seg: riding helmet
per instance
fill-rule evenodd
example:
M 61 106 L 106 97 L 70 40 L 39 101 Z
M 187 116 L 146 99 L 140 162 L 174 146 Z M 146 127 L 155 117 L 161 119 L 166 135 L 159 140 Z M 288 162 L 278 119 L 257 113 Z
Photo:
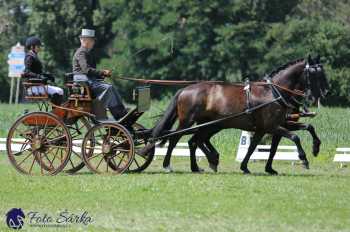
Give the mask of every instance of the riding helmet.
M 27 39 L 25 45 L 27 49 L 31 48 L 31 46 L 42 46 L 41 40 L 37 37 L 33 36 L 28 38 Z

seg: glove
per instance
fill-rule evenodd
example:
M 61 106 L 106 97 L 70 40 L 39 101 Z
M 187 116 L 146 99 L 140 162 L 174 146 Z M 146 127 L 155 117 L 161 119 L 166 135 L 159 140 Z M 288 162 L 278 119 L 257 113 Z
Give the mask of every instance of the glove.
M 106 77 L 110 77 L 112 75 L 112 71 L 110 70 L 102 70 L 102 76 Z

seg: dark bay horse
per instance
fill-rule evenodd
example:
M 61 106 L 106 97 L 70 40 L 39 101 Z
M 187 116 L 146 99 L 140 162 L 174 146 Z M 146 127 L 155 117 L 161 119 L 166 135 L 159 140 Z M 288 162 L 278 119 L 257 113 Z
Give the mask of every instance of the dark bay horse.
M 152 135 L 155 138 L 161 135 L 170 129 L 178 118 L 179 122 L 177 130 L 188 128 L 196 123 L 199 124 L 243 112 L 250 109 L 255 109 L 239 116 L 231 118 L 211 126 L 201 128 L 189 141 L 191 156 L 191 171 L 200 171 L 195 159 L 195 151 L 198 145 L 204 151 L 210 164 L 215 166 L 218 162 L 218 154 L 215 149 L 210 143 L 209 138 L 222 129 L 231 128 L 235 128 L 255 132 L 246 156 L 241 164 L 241 170 L 245 173 L 250 173 L 247 166 L 250 157 L 259 142 L 264 135 L 268 133 L 273 135 L 270 156 L 266 165 L 265 170 L 273 175 L 278 173 L 272 169 L 272 161 L 281 137 L 287 138 L 293 141 L 297 145 L 299 156 L 305 166 L 308 167 L 308 161 L 305 153 L 300 143 L 299 137 L 287 129 L 293 125 L 286 124 L 286 115 L 294 110 L 296 99 L 300 93 L 294 90 L 319 92 L 324 93 L 326 84 L 320 82 L 320 78 L 315 78 L 324 72 L 322 66 L 310 58 L 307 60 L 302 59 L 290 62 L 279 69 L 272 75 L 273 83 L 265 83 L 259 82 L 250 84 L 249 99 L 247 102 L 247 95 L 243 85 L 231 84 L 205 83 L 205 82 L 189 86 L 179 91 L 172 100 L 162 119 L 158 123 L 153 130 Z M 163 165 L 164 168 L 169 168 L 171 153 L 176 144 L 182 135 L 177 135 L 169 138 L 169 147 Z
M 329 89 L 329 85 L 322 67 L 320 63 L 320 55 L 314 59 L 308 58 L 307 66 L 307 71 L 306 75 L 309 75 L 306 79 L 308 82 L 309 90 L 307 96 L 310 101 L 315 101 L 319 98 L 324 98 Z M 304 103 L 299 101 L 304 100 L 302 99 L 297 100 L 296 98 L 292 97 L 291 102 L 295 107 L 290 107 L 291 111 L 290 115 L 298 116 L 296 118 L 287 116 L 285 123 L 282 127 L 283 127 L 290 131 L 307 130 L 312 137 L 313 141 L 312 152 L 314 156 L 317 156 L 319 152 L 321 142 L 316 133 L 314 128 L 311 124 L 298 122 L 299 116 L 302 115 L 310 116 L 309 112 L 302 112 L 299 110 L 306 110 Z M 219 160 L 219 154 L 212 144 L 210 142 L 210 138 L 222 129 L 218 127 L 214 126 L 206 128 L 195 133 L 189 141 L 189 147 L 195 150 L 197 146 L 208 156 L 209 165 L 216 173 Z M 269 174 L 279 174 L 272 169 L 273 156 L 275 155 L 281 136 L 275 136 L 272 141 L 270 158 L 265 169 Z M 279 73 L 295 62 L 291 62 L 273 71 L 268 76 L 272 81 L 274 83 L 279 83 L 277 78 L 272 77 L 277 77 Z M 194 159 L 194 164 L 190 164 L 194 167 L 198 167 Z M 309 79 L 311 78 L 316 79 L 316 81 Z M 303 105 L 302 109 L 299 108 Z M 311 73 L 313 77 L 310 77 Z M 203 169 L 197 169 L 201 171 Z M 306 167 L 308 167 L 306 162 Z

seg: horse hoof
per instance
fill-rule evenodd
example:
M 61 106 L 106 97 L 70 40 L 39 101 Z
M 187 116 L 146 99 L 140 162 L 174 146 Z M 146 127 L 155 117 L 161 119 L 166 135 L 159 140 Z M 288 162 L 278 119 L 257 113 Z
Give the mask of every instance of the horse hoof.
M 205 171 L 204 169 L 197 167 L 199 168 L 191 169 L 192 172 L 197 173 L 201 173 Z
M 309 163 L 307 161 L 303 161 L 302 164 L 305 169 L 309 169 Z
M 211 164 L 210 162 L 209 167 L 215 172 L 219 171 L 218 170 L 218 169 L 217 165 Z
M 271 175 L 278 175 L 278 172 L 271 168 L 269 169 L 265 169 L 265 172 L 269 173 Z
M 248 168 L 241 168 L 243 167 L 239 168 L 243 171 L 243 174 L 248 175 L 246 174 L 251 174 L 251 173 Z
M 321 142 L 319 141 L 317 141 L 313 143 L 313 147 L 312 151 L 314 156 L 317 157 L 317 155 L 318 155 L 320 150 L 320 146 Z
M 173 172 L 173 168 L 172 170 L 171 166 L 166 166 L 168 167 L 164 167 L 164 169 L 166 173 L 170 173 Z

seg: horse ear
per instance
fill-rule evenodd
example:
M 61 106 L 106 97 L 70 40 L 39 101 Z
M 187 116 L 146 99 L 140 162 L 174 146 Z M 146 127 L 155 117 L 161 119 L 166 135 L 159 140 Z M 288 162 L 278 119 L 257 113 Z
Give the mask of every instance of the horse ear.
M 309 64 L 312 63 L 312 58 L 310 54 L 309 53 L 307 60 L 307 61 Z
M 320 57 L 319 53 L 315 59 L 315 62 L 318 64 L 320 64 L 321 59 L 321 55 Z

